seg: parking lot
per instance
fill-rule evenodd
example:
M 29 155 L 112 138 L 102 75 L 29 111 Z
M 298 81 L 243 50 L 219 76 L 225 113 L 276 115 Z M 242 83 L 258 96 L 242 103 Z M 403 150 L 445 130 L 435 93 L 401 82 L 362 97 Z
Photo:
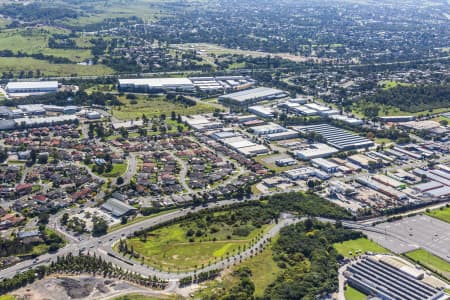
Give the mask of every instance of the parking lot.
M 377 225 L 376 228 L 385 230 L 386 234 L 368 232 L 367 235 L 376 242 L 396 253 L 403 253 L 417 249 L 422 248 L 450 262 L 450 224 L 425 215 L 420 215 L 407 218 L 394 222 L 389 222 Z

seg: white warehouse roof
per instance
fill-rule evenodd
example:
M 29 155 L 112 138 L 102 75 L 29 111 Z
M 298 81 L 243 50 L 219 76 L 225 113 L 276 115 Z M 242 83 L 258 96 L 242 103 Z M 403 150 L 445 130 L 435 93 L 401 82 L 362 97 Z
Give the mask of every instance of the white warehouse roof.
M 9 82 L 6 87 L 6 89 L 57 89 L 58 87 L 58 82 L 56 81 L 33 81 L 29 82 Z
M 119 79 L 119 83 L 121 86 L 126 85 L 131 85 L 142 86 L 147 85 L 153 87 L 158 87 L 184 85 L 193 85 L 193 83 L 190 79 L 186 78 L 137 78 L 135 79 Z

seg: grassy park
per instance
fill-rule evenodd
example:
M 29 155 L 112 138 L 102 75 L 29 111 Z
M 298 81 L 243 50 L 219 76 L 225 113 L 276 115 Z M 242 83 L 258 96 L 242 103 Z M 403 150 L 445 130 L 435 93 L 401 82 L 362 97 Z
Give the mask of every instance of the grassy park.
M 389 250 L 382 247 L 376 243 L 366 238 L 361 238 L 359 239 L 346 241 L 341 243 L 335 243 L 334 248 L 342 255 L 347 258 L 358 256 L 359 254 L 363 254 L 368 251 L 375 253 L 389 253 Z
M 261 235 L 272 227 L 269 217 L 261 221 L 238 216 L 245 214 L 245 210 L 241 209 L 236 212 L 217 212 L 204 215 L 195 215 L 183 221 L 160 228 L 148 231 L 126 241 L 127 251 L 121 251 L 121 243 L 114 245 L 119 252 L 126 252 L 142 262 L 160 269 L 174 272 L 194 270 L 215 262 L 220 261 L 249 247 L 251 243 L 259 239 Z M 261 218 L 259 215 L 254 218 Z
M 417 263 L 449 279 L 450 279 L 450 263 L 434 255 L 423 249 L 419 249 L 406 253 L 405 255 Z
M 427 212 L 425 213 L 429 216 L 436 218 L 445 222 L 450 223 L 450 207 L 442 207 L 442 208 L 435 210 Z

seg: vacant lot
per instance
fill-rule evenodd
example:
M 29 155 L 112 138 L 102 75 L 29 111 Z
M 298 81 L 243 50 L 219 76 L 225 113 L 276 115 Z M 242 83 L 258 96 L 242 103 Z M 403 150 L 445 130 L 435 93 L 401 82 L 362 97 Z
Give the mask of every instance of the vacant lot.
M 0 50 L 10 50 L 15 53 L 20 52 L 28 54 L 36 54 L 41 53 L 41 54 L 67 58 L 75 62 L 81 62 L 93 57 L 90 49 L 54 49 L 48 47 L 48 40 L 52 33 L 68 33 L 61 30 L 56 30 L 53 28 L 43 27 L 41 28 L 4 30 L 0 34 Z M 83 45 L 88 47 L 88 44 Z
M 37 69 L 41 73 L 40 77 L 51 76 L 98 76 L 112 74 L 116 73 L 111 69 L 103 65 L 86 66 L 75 64 L 53 64 L 43 60 L 39 60 L 27 57 L 23 57 L 19 58 L 15 57 L 0 57 L 0 73 L 6 72 L 7 73 L 12 72 L 15 76 L 21 71 L 27 72 L 32 71 L 36 74 Z
M 347 258 L 350 258 L 358 255 L 363 254 L 368 251 L 375 253 L 389 253 L 389 251 L 376 243 L 365 238 L 359 238 L 361 239 L 352 240 L 334 244 L 335 249 L 342 255 Z
M 450 279 L 450 263 L 434 255 L 423 249 L 417 249 L 419 250 L 412 251 L 405 254 L 406 256 L 425 267 L 449 279 Z
M 154 117 L 158 117 L 162 114 L 165 114 L 167 118 L 170 118 L 171 112 L 182 115 L 192 115 L 197 114 L 210 113 L 215 111 L 215 107 L 206 103 L 198 103 L 194 106 L 186 106 L 180 103 L 166 101 L 164 97 L 151 97 L 141 96 L 135 101 L 129 101 L 125 99 L 120 99 L 124 104 L 124 106 L 113 108 L 112 113 L 114 117 L 124 120 L 132 120 L 137 118 L 141 118 L 144 113 L 149 118 Z

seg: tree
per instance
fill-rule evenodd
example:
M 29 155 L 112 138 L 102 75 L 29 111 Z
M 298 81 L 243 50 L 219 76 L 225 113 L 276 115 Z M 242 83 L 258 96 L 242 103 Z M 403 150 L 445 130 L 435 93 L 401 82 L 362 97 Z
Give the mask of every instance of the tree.
M 448 120 L 442 120 L 439 122 L 441 126 L 448 126 L 449 123 Z
M 121 177 L 119 177 L 116 179 L 116 183 L 117 185 L 121 185 L 124 184 L 124 180 L 123 177 L 119 176 Z
M 107 233 L 108 225 L 106 221 L 104 219 L 100 218 L 95 218 L 93 222 L 93 226 L 92 233 L 93 236 L 99 236 L 103 235 Z
M 61 219 L 61 223 L 64 227 L 66 225 L 69 219 L 69 215 L 68 213 L 64 213 Z

